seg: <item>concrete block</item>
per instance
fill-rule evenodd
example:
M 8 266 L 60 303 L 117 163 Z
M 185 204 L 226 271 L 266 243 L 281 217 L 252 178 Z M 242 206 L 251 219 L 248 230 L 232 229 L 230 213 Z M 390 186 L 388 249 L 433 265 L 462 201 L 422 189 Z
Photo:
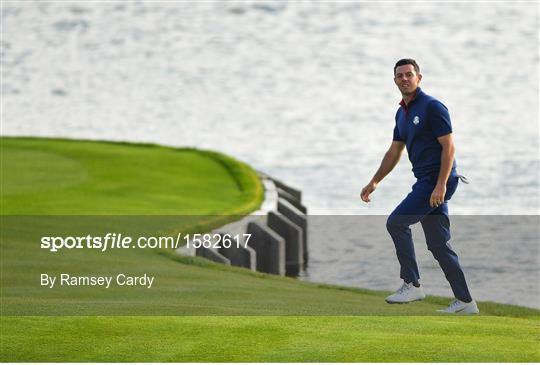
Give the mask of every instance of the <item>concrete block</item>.
M 308 246 L 307 223 L 307 216 L 297 209 L 295 207 L 285 200 L 280 198 L 278 201 L 278 212 L 282 214 L 296 225 L 301 228 L 302 232 L 302 241 L 304 264 L 304 269 L 308 264 Z
M 303 246 L 302 229 L 283 215 L 273 212 L 269 212 L 268 217 L 268 227 L 270 228 L 284 238 L 285 242 L 285 259 L 286 275 L 291 276 L 297 276 L 303 266 Z
M 307 208 L 299 201 L 292 195 L 283 189 L 277 188 L 278 197 L 286 200 L 292 205 L 304 214 L 307 214 Z
M 268 227 L 255 222 L 249 222 L 247 228 L 247 233 L 252 235 L 248 242 L 248 246 L 252 248 L 256 254 L 256 269 L 259 271 L 279 275 L 285 275 L 285 240 L 280 236 Z
M 176 251 L 177 253 L 183 256 L 196 256 L 196 249 L 190 245 L 180 246 Z
M 297 199 L 298 202 L 301 202 L 301 191 L 300 191 L 289 186 L 278 180 L 274 179 L 273 180 L 277 188 L 279 188 L 285 191 Z
M 229 259 L 228 259 L 216 251 L 210 248 L 206 248 L 201 246 L 201 247 L 196 248 L 196 255 L 199 256 L 203 257 L 212 261 L 224 264 L 229 265 L 231 264 Z
M 249 247 L 250 246 L 245 247 L 245 242 L 239 242 L 233 237 L 232 237 L 226 233 L 219 232 L 220 236 L 222 237 L 222 241 L 220 243 L 221 247 L 217 251 L 226 258 L 230 260 L 230 265 L 237 266 L 247 268 L 253 271 L 256 271 L 256 253 L 253 248 Z M 223 240 L 224 234 L 226 238 L 231 240 L 231 244 L 230 247 L 225 247 Z

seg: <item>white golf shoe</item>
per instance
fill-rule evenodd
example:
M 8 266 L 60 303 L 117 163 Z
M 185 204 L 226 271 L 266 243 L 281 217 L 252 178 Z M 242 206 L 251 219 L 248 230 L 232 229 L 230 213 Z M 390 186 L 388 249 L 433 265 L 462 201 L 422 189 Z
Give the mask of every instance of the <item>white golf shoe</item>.
M 461 301 L 462 300 L 455 299 L 446 309 L 436 310 L 439 312 L 455 314 L 478 314 L 479 310 L 475 301 L 473 300 L 469 303 Z
M 385 299 L 387 303 L 392 304 L 400 304 L 407 303 L 424 299 L 425 295 L 421 286 L 416 287 L 411 283 L 406 283 L 404 282 L 401 288 L 400 288 L 393 294 L 389 296 Z

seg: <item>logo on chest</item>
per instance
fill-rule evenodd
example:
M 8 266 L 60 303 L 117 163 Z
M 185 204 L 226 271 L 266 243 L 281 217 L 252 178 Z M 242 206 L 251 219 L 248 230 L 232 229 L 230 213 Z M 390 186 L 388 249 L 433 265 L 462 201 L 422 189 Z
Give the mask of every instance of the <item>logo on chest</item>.
M 420 122 L 420 120 L 418 116 L 415 116 L 413 120 L 413 124 L 416 125 L 418 125 Z

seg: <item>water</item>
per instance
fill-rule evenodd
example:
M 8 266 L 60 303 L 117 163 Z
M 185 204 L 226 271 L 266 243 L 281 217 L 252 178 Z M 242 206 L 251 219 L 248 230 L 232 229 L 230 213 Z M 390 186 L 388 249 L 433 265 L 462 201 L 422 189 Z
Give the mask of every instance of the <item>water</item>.
M 226 152 L 302 190 L 311 214 L 350 215 L 388 214 L 408 192 L 414 180 L 406 156 L 375 192 L 369 205 L 359 201 L 359 191 L 370 180 L 391 140 L 395 113 L 400 96 L 392 80 L 392 69 L 397 58 L 416 57 L 424 76 L 421 85 L 424 91 L 441 99 L 449 109 L 453 120 L 459 170 L 471 179 L 471 185 L 461 185 L 450 205 L 452 215 L 535 215 L 539 213 L 538 41 L 538 3 L 454 3 L 360 2 L 256 1 L 235 2 L 4 2 L 2 16 L 2 135 L 24 135 L 152 142 L 175 146 L 192 146 Z M 371 286 L 360 279 L 355 283 L 339 274 L 340 264 L 357 274 L 355 259 L 339 257 L 333 262 L 325 261 L 321 242 L 311 241 L 311 255 L 323 262 L 310 268 L 309 276 L 360 286 Z M 528 241 L 515 246 L 532 253 L 533 272 L 525 276 L 537 283 L 539 272 L 538 241 Z M 504 250 L 493 249 L 489 256 L 495 265 L 505 266 Z M 537 289 L 522 303 L 540 307 Z M 395 289 L 394 276 L 374 286 Z M 495 299 L 488 291 L 477 294 L 480 299 Z M 386 263 L 395 268 L 396 258 L 389 254 Z M 480 274 L 475 286 L 484 286 Z M 508 289 L 508 296 L 517 296 Z
M 476 298 L 540 308 L 539 298 L 540 286 L 538 279 L 538 263 L 540 232 L 538 228 L 540 224 L 539 216 L 522 216 L 454 215 L 451 222 L 452 232 L 450 242 L 452 248 L 458 255 L 466 277 L 471 295 Z M 399 288 L 402 283 L 399 277 L 399 268 L 394 246 L 386 230 L 386 216 L 379 215 L 375 216 L 362 215 L 350 216 L 341 215 L 327 216 L 318 215 L 309 217 L 309 232 L 310 256 L 309 269 L 303 279 L 318 282 L 322 281 L 335 284 L 385 290 Z M 412 227 L 412 231 L 421 282 L 426 293 L 433 295 L 452 296 L 451 288 L 438 264 L 428 250 L 421 226 L 417 224 Z

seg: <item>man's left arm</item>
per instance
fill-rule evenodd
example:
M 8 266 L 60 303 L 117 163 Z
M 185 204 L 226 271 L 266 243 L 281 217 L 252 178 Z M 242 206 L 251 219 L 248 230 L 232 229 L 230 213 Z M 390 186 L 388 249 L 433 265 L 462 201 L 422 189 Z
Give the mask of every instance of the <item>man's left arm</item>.
M 454 145 L 452 133 L 450 133 L 443 136 L 437 138 L 442 147 L 441 158 L 441 165 L 440 170 L 435 188 L 432 193 L 430 199 L 430 206 L 435 207 L 440 205 L 444 202 L 444 198 L 446 193 L 446 184 L 451 172 L 454 160 L 455 147 Z

